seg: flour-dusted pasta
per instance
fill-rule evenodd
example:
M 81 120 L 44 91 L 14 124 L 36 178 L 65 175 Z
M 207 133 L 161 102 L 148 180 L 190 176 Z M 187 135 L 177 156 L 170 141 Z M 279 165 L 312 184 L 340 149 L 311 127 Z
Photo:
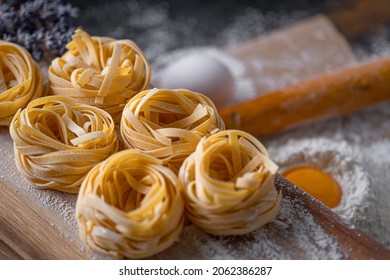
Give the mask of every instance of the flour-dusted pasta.
M 0 40 L 0 126 L 8 126 L 16 112 L 21 108 L 23 108 L 33 99 L 40 97 L 44 94 L 43 78 L 38 66 L 26 49 L 22 47 L 12 43 Z
M 51 92 L 56 95 L 62 95 L 74 98 L 83 103 L 96 106 L 103 109 L 112 115 L 115 122 L 119 120 L 123 109 L 126 103 L 137 93 L 147 88 L 150 80 L 150 65 L 139 47 L 133 42 L 129 40 L 116 40 L 106 37 L 92 37 L 84 31 L 78 29 L 72 37 L 72 41 L 67 46 L 68 51 L 61 57 L 54 59 L 49 69 L 49 79 Z
M 78 103 L 76 100 L 60 96 L 50 96 L 36 99 L 28 104 L 26 108 L 17 112 L 10 126 L 10 133 L 14 143 L 15 158 L 17 167 L 22 174 L 39 189 L 53 189 L 66 192 L 74 193 L 78 192 L 81 182 L 91 168 L 118 150 L 118 140 L 115 132 L 113 119 L 107 112 L 95 107 Z
M 186 90 L 179 90 L 159 89 L 155 89 L 143 91 L 131 99 L 124 109 L 121 122 L 121 134 L 127 148 L 137 148 L 160 159 L 173 170 L 177 171 L 186 157 L 194 151 L 197 144 L 203 136 L 215 133 L 224 129 L 224 124 L 215 107 L 211 100 L 204 95 Z
M 187 215 L 192 222 L 207 232 L 218 235 L 235 235 L 248 233 L 274 220 L 279 208 L 280 196 L 274 186 L 274 177 L 278 168 L 270 159 L 266 149 L 256 138 L 245 132 L 234 130 L 228 130 L 219 132 L 201 140 L 198 145 L 195 152 L 186 159 L 179 172 L 179 178 L 183 186 L 186 209 Z
M 167 167 L 163 166 L 161 160 L 134 149 L 130 149 L 116 153 L 103 162 L 93 168 L 88 174 L 81 187 L 76 207 L 76 213 L 81 238 L 92 250 L 120 258 L 124 257 L 133 259 L 146 258 L 162 251 L 172 245 L 178 238 L 182 230 L 184 222 L 184 207 L 181 186 L 177 176 Z

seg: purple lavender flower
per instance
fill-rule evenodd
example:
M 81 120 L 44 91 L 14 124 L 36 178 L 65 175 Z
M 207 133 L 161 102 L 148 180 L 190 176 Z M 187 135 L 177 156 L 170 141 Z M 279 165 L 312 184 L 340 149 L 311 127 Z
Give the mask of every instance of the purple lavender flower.
M 71 25 L 71 18 L 77 17 L 79 10 L 63 0 L 33 0 L 29 1 L 23 0 L 6 0 L 0 2 L 0 39 L 13 42 L 23 46 L 30 51 L 36 60 L 41 60 L 44 54 L 57 55 L 61 55 L 65 50 L 66 43 L 70 41 L 74 29 Z

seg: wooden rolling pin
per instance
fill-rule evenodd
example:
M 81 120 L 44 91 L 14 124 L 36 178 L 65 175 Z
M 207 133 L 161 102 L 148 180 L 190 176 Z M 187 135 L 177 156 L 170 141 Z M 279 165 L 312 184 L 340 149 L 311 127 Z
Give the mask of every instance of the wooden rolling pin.
M 390 99 L 390 57 L 386 57 L 355 66 L 339 70 L 326 75 L 321 75 L 293 86 L 280 90 L 268 93 L 251 100 L 223 109 L 220 112 L 227 128 L 244 130 L 258 137 L 277 132 L 310 121 L 338 116 L 365 108 L 383 101 Z

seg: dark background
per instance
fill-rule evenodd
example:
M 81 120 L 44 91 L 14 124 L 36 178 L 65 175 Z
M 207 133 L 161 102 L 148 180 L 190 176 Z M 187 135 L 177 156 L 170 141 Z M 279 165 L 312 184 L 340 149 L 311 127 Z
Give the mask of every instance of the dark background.
M 145 0 L 144 3 L 149 4 L 157 4 L 162 2 L 169 3 L 171 12 L 173 16 L 177 14 L 191 14 L 199 12 L 202 13 L 219 14 L 235 12 L 239 9 L 245 7 L 253 7 L 267 11 L 294 10 L 299 10 L 306 9 L 321 11 L 339 6 L 352 1 L 328 0 L 256 0 L 225 0 L 221 1 L 211 0 L 171 0 L 167 1 Z M 90 6 L 106 2 L 108 0 L 86 0 L 80 1 L 74 0 L 70 0 L 71 3 L 81 8 L 86 8 Z
M 297 0 L 293 1 L 283 0 L 272 1 L 268 0 L 257 1 L 249 0 L 236 1 L 232 0 L 217 1 L 197 0 L 188 1 L 178 0 L 164 1 L 142 0 L 91 0 L 81 1 L 71 0 L 70 2 L 80 8 L 80 17 L 74 21 L 75 26 L 80 26 L 95 35 L 105 35 L 120 38 L 129 38 L 137 42 L 145 51 L 152 61 L 155 56 L 180 48 L 209 45 L 220 47 L 228 46 L 258 36 L 276 28 L 290 24 L 298 20 L 320 13 L 327 14 L 351 44 L 358 56 L 362 58 L 372 54 L 382 54 L 390 45 L 389 21 L 390 17 L 390 0 L 314 0 Z

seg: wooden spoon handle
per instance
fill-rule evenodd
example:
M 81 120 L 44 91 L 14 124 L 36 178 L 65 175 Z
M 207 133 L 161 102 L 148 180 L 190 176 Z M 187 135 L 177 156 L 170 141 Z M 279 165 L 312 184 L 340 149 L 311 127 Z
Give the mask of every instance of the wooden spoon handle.
M 314 198 L 281 176 L 277 174 L 275 181 L 276 188 L 282 191 L 284 197 L 289 200 L 301 202 L 301 206 L 311 214 L 328 235 L 333 237 L 338 243 L 338 248 L 344 259 L 390 259 L 390 251 L 367 235 L 356 229 L 354 229 L 344 221 L 336 214 L 334 212 Z
M 390 57 L 386 57 L 355 66 L 339 70 L 326 75 L 321 75 L 314 78 L 284 89 L 268 93 L 256 98 L 221 110 L 220 112 L 227 128 L 244 130 L 258 137 L 277 132 L 287 128 L 318 119 L 333 117 L 359 110 L 386 100 L 390 100 Z

